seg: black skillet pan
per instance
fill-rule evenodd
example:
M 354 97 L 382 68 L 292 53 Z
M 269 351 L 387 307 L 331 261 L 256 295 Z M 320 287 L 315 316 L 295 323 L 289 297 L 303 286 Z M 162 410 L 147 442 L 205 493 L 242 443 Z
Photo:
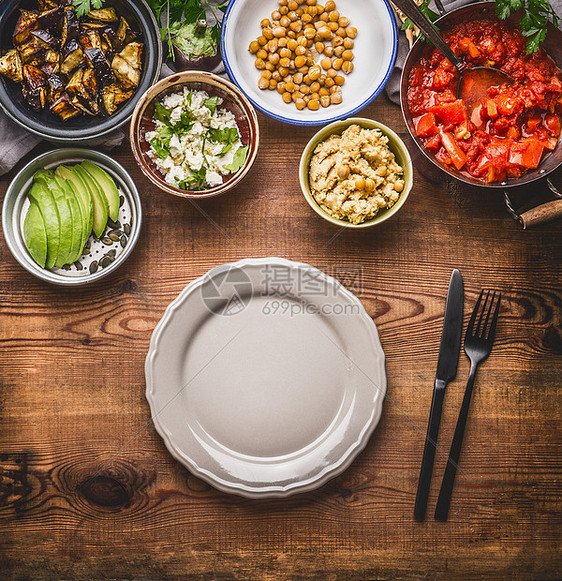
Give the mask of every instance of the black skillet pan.
M 421 140 L 417 135 L 407 102 L 408 77 L 411 69 L 421 58 L 427 43 L 418 40 L 411 49 L 405 62 L 401 79 L 401 106 L 405 122 L 412 138 L 426 158 L 433 164 L 450 176 L 460 181 L 480 188 L 493 189 L 503 191 L 509 211 L 525 228 L 562 217 L 562 195 L 554 183 L 546 177 L 562 165 L 562 139 L 559 139 L 556 149 L 545 154 L 538 168 L 530 170 L 518 178 L 509 178 L 504 181 L 488 184 L 471 177 L 441 163 L 426 150 Z M 512 189 L 529 184 L 536 181 L 537 188 L 546 185 L 557 200 L 544 204 L 520 216 L 512 208 L 508 192 Z M 477 3 L 456 9 L 443 15 L 437 22 L 440 30 L 445 31 L 462 22 L 487 18 L 495 18 L 494 2 L 477 2 Z M 549 23 L 547 37 L 542 46 L 559 67 L 562 68 L 562 31 Z M 523 13 L 517 13 L 509 18 L 507 22 L 516 25 Z

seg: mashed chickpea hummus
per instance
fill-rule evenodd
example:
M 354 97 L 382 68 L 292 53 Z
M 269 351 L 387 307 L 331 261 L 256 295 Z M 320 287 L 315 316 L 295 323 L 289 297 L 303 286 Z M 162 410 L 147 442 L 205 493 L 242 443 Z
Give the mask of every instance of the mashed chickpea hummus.
M 332 217 L 355 224 L 359 224 L 374 217 L 380 210 L 392 207 L 398 199 L 404 187 L 403 170 L 388 147 L 388 138 L 378 129 L 365 129 L 354 123 L 340 135 L 332 135 L 316 147 L 310 162 L 309 181 L 311 192 L 315 199 L 323 210 Z

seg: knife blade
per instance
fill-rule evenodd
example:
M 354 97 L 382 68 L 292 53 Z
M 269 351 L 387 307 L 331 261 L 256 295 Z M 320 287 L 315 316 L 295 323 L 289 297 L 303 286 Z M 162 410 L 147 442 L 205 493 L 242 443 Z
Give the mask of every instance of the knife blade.
M 463 318 L 464 292 L 462 275 L 458 269 L 454 269 L 451 275 L 447 298 L 438 360 L 430 413 L 414 509 L 415 520 L 421 521 L 425 518 L 440 421 L 446 385 L 456 376 L 460 350 Z

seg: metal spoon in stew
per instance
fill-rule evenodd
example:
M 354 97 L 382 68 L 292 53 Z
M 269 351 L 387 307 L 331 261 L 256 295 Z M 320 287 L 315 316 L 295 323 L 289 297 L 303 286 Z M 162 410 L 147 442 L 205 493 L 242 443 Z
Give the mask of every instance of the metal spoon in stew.
M 422 32 L 426 38 L 430 40 L 457 69 L 459 73 L 457 88 L 457 98 L 463 99 L 466 105 L 468 115 L 478 127 L 481 123 L 478 115 L 473 115 L 473 111 L 483 97 L 487 96 L 488 88 L 506 83 L 510 84 L 514 82 L 513 78 L 496 68 L 485 66 L 470 66 L 458 58 L 439 33 L 413 0 L 391 0 Z

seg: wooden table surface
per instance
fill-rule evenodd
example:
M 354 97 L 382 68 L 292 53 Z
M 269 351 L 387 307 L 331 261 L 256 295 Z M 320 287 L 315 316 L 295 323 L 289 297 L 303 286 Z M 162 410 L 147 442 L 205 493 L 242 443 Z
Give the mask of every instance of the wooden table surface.
M 420 175 L 421 158 L 414 154 L 415 186 L 400 214 L 376 228 L 351 232 L 326 223 L 311 210 L 300 193 L 297 168 L 302 149 L 315 130 L 284 125 L 260 116 L 261 144 L 256 164 L 241 185 L 224 197 L 193 203 L 161 193 L 138 170 L 126 143 L 113 154 L 136 179 L 145 213 L 142 235 L 131 257 L 116 273 L 91 287 L 65 291 L 37 280 L 20 267 L 1 238 L 0 242 L 0 579 L 265 579 L 367 580 L 372 579 L 553 579 L 561 577 L 561 412 L 559 388 L 562 375 L 562 221 L 524 232 L 511 220 L 498 193 L 468 189 L 439 177 L 433 184 Z M 388 391 L 381 420 L 366 448 L 345 472 L 316 491 L 281 500 L 249 500 L 216 491 L 191 474 L 170 456 L 152 424 L 145 394 L 144 361 L 152 331 L 168 305 L 188 283 L 216 265 L 245 257 L 277 256 L 307 262 L 341 278 L 357 294 L 376 323 L 387 358 Z M 469 360 L 461 353 L 458 374 L 446 395 L 427 521 L 418 524 L 413 517 L 414 499 L 432 391 L 448 280 L 453 267 L 461 268 L 465 283 L 465 325 L 481 287 L 500 289 L 504 296 L 494 351 L 479 371 L 448 523 L 434 522 L 432 515 L 467 376 Z M 362 114 L 382 121 L 406 135 L 399 109 L 381 95 Z M 2 197 L 15 171 L 38 153 L 37 149 L 0 181 Z

